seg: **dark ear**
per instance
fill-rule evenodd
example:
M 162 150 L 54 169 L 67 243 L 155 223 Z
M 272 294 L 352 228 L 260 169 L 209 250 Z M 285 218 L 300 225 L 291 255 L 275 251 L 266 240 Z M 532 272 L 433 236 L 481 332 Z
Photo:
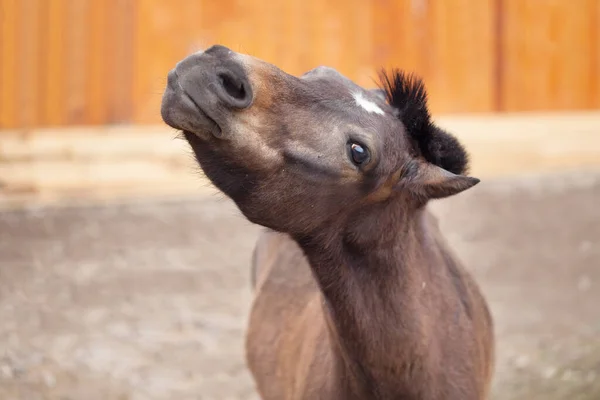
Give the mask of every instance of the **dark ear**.
M 398 116 L 403 124 L 417 154 L 421 156 L 427 161 L 455 174 L 466 174 L 468 170 L 469 157 L 466 151 L 457 138 L 434 124 L 431 119 L 427 103 L 427 95 L 423 81 L 419 78 L 411 74 L 407 74 L 401 71 L 395 71 L 391 76 L 381 72 L 381 84 L 385 90 L 388 103 L 398 111 Z
M 405 176 L 400 181 L 402 187 L 418 197 L 424 200 L 445 198 L 462 192 L 472 187 L 481 181 L 477 178 L 456 174 L 446 170 L 431 163 L 422 161 L 413 161 L 405 172 Z

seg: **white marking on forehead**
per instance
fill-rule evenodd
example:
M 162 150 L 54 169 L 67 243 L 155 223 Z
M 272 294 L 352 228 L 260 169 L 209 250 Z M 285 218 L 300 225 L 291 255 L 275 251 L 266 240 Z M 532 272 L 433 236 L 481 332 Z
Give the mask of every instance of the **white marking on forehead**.
M 362 93 L 358 92 L 354 92 L 353 95 L 357 105 L 361 107 L 370 113 L 375 113 L 380 115 L 384 115 L 384 111 L 375 103 L 372 101 L 365 98 Z

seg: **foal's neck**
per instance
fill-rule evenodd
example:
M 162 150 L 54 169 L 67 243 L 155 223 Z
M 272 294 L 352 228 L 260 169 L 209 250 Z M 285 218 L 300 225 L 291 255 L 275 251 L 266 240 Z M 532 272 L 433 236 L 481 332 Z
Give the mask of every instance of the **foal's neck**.
M 428 275 L 423 249 L 429 242 L 424 208 L 410 211 L 393 205 L 373 210 L 369 215 L 357 216 L 343 229 L 299 241 L 308 259 L 323 296 L 325 316 L 328 324 L 332 346 L 342 376 L 351 375 L 350 381 L 359 382 L 357 387 L 348 391 L 365 393 L 374 398 L 389 392 L 397 381 L 397 375 L 403 373 L 401 364 L 405 361 L 414 359 L 415 352 L 423 351 L 422 317 L 420 297 Z M 386 382 L 390 383 L 390 389 L 386 391 Z
M 296 238 L 306 255 L 314 275 L 329 306 L 336 312 L 346 310 L 351 303 L 361 302 L 355 306 L 382 305 L 394 300 L 399 289 L 411 290 L 412 279 L 422 274 L 424 253 L 423 248 L 432 245 L 431 233 L 428 228 L 428 215 L 424 207 L 411 210 L 399 205 L 376 206 L 367 214 L 359 214 L 340 224 L 331 224 L 328 229 L 313 235 Z

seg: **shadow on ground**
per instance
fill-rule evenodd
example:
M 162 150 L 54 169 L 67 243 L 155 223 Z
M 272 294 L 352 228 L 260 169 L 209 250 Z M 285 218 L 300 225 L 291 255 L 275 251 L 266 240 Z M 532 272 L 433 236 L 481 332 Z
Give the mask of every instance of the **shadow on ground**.
M 215 198 L 106 207 L 15 211 L 0 213 L 0 399 L 88 399 L 257 399 L 243 359 L 243 333 L 250 301 L 249 262 L 258 228 L 245 221 L 229 201 Z M 497 362 L 493 400 L 592 400 L 600 397 L 600 173 L 577 173 L 569 175 L 482 183 L 470 192 L 432 205 L 448 238 L 481 284 L 492 308 L 498 337 Z

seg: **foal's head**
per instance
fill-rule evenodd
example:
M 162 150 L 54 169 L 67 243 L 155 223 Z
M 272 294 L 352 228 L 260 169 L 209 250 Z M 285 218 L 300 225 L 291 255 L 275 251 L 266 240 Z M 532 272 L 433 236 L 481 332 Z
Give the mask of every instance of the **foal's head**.
M 417 207 L 429 199 L 450 196 L 469 188 L 479 181 L 466 175 L 467 155 L 456 139 L 432 124 L 427 107 L 425 90 L 420 80 L 397 72 L 381 76 L 381 90 L 365 90 L 331 68 L 319 67 L 299 77 L 291 76 L 272 65 L 252 57 L 234 52 L 224 46 L 214 46 L 185 58 L 169 74 L 161 110 L 164 121 L 172 127 L 182 130 L 205 174 L 216 186 L 233 200 L 249 220 L 282 231 L 293 233 L 306 233 L 363 212 L 374 204 L 387 204 L 397 201 L 409 201 Z

